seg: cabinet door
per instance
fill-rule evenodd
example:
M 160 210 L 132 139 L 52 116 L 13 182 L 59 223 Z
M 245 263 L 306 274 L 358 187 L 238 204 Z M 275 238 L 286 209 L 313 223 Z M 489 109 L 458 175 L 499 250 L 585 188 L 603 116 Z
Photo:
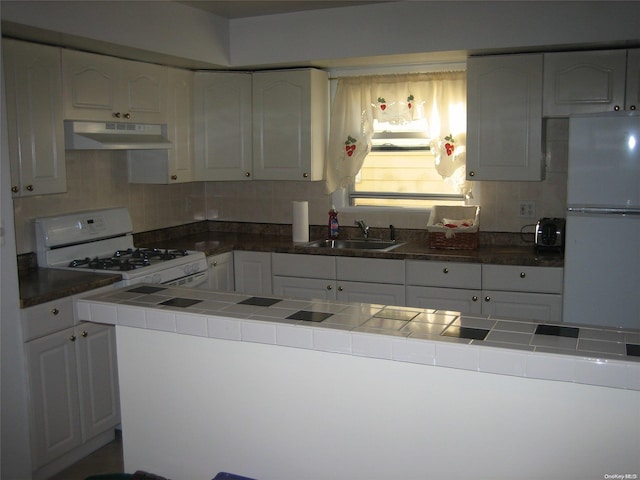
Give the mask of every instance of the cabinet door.
M 404 285 L 397 285 L 359 282 L 341 281 L 337 281 L 337 300 L 349 302 L 405 306 L 405 289 Z
M 115 339 L 115 326 L 84 323 L 76 327 L 78 371 L 83 438 L 86 441 L 101 433 L 113 428 L 120 423 L 120 415 L 117 365 Z
M 60 68 L 61 49 L 23 42 L 3 39 L 4 61 L 4 74 L 6 85 L 7 121 L 12 184 L 12 192 L 14 196 L 24 196 L 61 193 L 67 190 L 62 109 L 62 82 Z
M 208 257 L 207 260 L 209 267 L 209 274 L 207 282 L 195 288 L 210 290 L 232 292 L 235 290 L 234 279 L 234 269 L 233 252 L 230 252 L 222 254 Z
M 617 109 L 624 109 L 625 93 L 626 50 L 612 50 L 608 51 L 564 52 L 544 54 L 544 116 L 567 116 L 571 114 L 610 111 Z
M 32 450 L 34 469 L 38 468 L 80 445 L 82 442 L 75 345 L 76 338 L 74 329 L 70 328 L 26 343 L 25 348 L 27 359 L 30 392 L 32 427 Z
M 229 180 L 250 180 L 252 176 L 252 136 L 251 75 L 243 73 L 203 73 L 195 73 L 195 156 L 196 176 L 198 180 L 212 181 Z
M 628 51 L 627 64 L 626 94 L 625 101 L 625 108 L 629 110 L 636 110 L 640 109 L 640 49 L 633 49 Z
M 169 69 L 167 102 L 168 106 L 167 126 L 169 139 L 174 146 L 168 151 L 168 175 L 169 183 L 181 183 L 193 181 L 194 151 L 193 106 L 193 73 L 187 70 Z
M 467 105 L 467 179 L 472 180 L 527 181 L 541 180 L 543 176 L 542 131 L 542 54 L 471 57 L 467 63 L 468 86 Z
M 167 123 L 167 96 L 168 69 L 162 66 L 140 62 L 121 60 L 119 66 L 121 70 L 120 99 L 116 117 L 121 120 L 139 123 Z
M 272 295 L 271 262 L 271 254 L 266 252 L 234 251 L 235 291 L 239 293 L 261 295 Z
M 122 108 L 119 104 L 119 90 L 120 86 L 118 59 L 111 57 L 69 50 L 62 50 L 62 62 L 64 85 L 64 119 L 76 120 L 103 121 L 117 120 L 116 113 L 122 118 Z
M 313 299 L 332 300 L 336 300 L 336 289 L 334 280 L 312 278 L 305 278 L 281 276 L 273 276 L 273 294 L 280 297 L 309 300 Z
M 328 77 L 326 72 L 312 69 L 259 72 L 253 74 L 253 156 L 254 178 L 270 180 L 321 180 L 323 175 L 323 165 L 326 148 L 328 125 Z
M 511 319 L 517 319 L 548 322 L 560 322 L 562 319 L 562 295 L 552 294 L 512 292 L 483 290 L 482 295 L 482 313 L 496 318 Z
M 427 287 L 415 286 L 406 286 L 406 296 L 407 306 L 459 312 L 463 314 L 482 314 L 482 302 L 480 301 L 481 291 L 477 290 L 450 288 Z

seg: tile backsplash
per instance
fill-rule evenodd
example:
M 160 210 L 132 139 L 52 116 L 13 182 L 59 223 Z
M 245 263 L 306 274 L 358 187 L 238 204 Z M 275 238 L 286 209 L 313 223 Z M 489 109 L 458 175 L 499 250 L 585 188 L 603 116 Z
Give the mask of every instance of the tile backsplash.
M 132 184 L 128 182 L 126 151 L 66 151 L 68 190 L 63 194 L 18 198 L 14 199 L 16 242 L 19 254 L 35 251 L 33 218 L 83 210 L 124 206 L 130 209 L 135 233 L 208 219 L 213 220 L 291 224 L 293 200 L 305 200 L 309 201 L 309 220 L 312 225 L 325 225 L 332 198 L 325 194 L 323 182 L 267 181 L 235 182 L 196 182 L 173 185 Z M 566 198 L 568 123 L 567 119 L 547 119 L 545 123 L 545 144 L 546 180 L 539 182 L 475 182 L 473 204 L 482 205 L 481 231 L 518 232 L 523 226 L 535 224 L 539 216 L 564 216 Z M 390 223 L 399 228 L 425 228 L 429 213 L 412 213 L 340 213 L 341 224 L 351 226 L 357 218 L 364 217 L 369 225 L 376 227 L 387 227 Z M 522 218 L 518 216 L 519 201 L 535 201 L 536 210 L 534 218 Z

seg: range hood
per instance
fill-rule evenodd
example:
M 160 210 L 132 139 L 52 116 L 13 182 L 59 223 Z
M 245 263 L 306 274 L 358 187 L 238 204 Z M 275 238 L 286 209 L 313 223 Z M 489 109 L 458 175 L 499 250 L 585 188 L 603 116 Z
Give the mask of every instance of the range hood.
M 160 124 L 144 124 L 113 122 L 66 121 L 64 122 L 65 134 L 65 150 L 101 150 L 105 149 L 114 150 L 169 149 L 172 145 L 167 136 L 167 126 Z

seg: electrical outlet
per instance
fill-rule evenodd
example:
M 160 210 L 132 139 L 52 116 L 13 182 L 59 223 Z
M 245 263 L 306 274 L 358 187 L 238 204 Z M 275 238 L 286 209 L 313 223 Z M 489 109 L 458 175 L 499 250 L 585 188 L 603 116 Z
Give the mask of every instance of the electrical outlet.
M 535 218 L 535 201 L 520 201 L 519 206 L 519 217 L 526 218 Z

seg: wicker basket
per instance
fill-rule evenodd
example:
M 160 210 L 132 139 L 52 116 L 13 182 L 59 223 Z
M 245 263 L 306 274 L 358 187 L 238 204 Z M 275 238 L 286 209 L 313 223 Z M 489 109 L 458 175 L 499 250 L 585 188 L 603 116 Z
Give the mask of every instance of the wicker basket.
M 429 248 L 438 249 L 448 249 L 469 250 L 476 249 L 478 244 L 480 217 L 480 206 L 433 206 L 427 226 L 429 243 Z M 450 223 L 446 220 L 462 220 L 465 219 L 474 220 L 470 226 L 458 227 L 452 228 L 444 225 Z

